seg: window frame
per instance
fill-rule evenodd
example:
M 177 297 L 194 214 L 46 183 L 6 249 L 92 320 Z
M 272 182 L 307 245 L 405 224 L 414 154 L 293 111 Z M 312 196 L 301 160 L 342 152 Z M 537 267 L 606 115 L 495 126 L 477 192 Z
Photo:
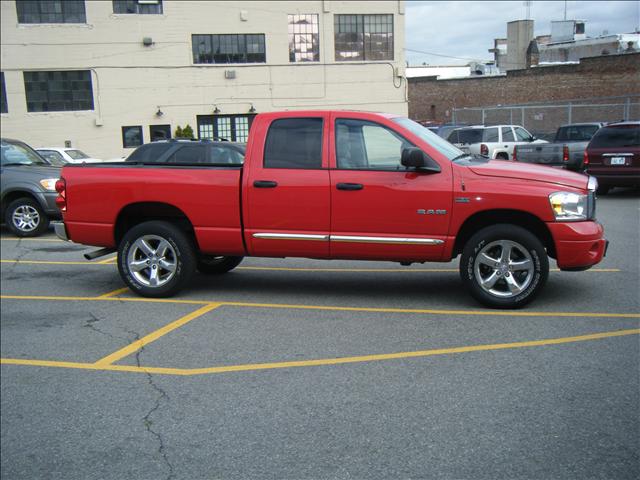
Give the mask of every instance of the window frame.
M 316 13 L 306 14 L 297 13 L 297 14 L 287 14 L 288 28 L 289 54 L 289 63 L 312 63 L 320 61 L 320 15 Z M 305 36 L 310 35 L 312 39 L 311 44 L 312 47 L 311 54 L 314 59 L 308 60 L 303 59 L 297 60 L 295 56 L 304 53 L 302 52 L 297 52 L 296 45 L 305 43 L 303 42 L 297 42 L 296 38 Z M 295 32 L 296 25 L 299 25 L 300 17 L 312 17 L 311 28 L 312 32 Z M 315 26 L 316 32 L 313 32 Z M 299 17 L 297 21 L 295 17 Z
M 60 10 L 59 15 L 63 17 L 61 21 L 41 21 L 42 15 L 58 15 L 58 12 L 43 12 L 43 0 L 15 0 L 17 18 L 19 24 L 27 25 L 50 24 L 87 24 L 86 5 L 85 0 L 57 0 Z M 84 18 L 80 21 L 68 21 L 64 18 L 65 14 L 70 15 L 69 11 L 71 10 L 72 6 L 79 6 L 82 5 L 82 12 L 77 14 Z M 25 5 L 33 6 L 37 6 L 38 12 L 25 12 Z M 38 15 L 40 21 L 26 21 L 24 17 Z
M 192 65 L 224 65 L 267 64 L 266 51 L 266 33 L 238 33 L 228 34 L 191 34 Z M 250 37 L 261 37 L 261 41 L 257 44 L 262 47 L 262 52 L 249 52 L 247 39 Z M 215 55 L 226 55 L 227 57 L 244 55 L 245 61 L 216 61 Z M 223 46 L 226 48 L 238 48 L 238 52 L 234 53 L 214 54 L 214 41 L 215 39 L 219 50 Z M 208 46 L 209 53 L 203 52 L 196 53 L 196 40 L 198 40 L 198 47 L 204 43 L 206 50 Z M 262 60 L 256 61 L 249 61 L 249 55 L 263 55 Z M 210 54 L 210 61 L 196 61 L 197 59 Z M 239 51 L 241 45 L 240 38 L 244 47 L 244 52 Z M 235 36 L 235 44 L 231 40 Z
M 394 61 L 395 57 L 395 16 L 391 13 L 386 14 L 334 14 L 334 60 L 337 62 L 357 62 Z M 391 47 L 384 50 L 385 54 L 378 59 L 371 47 L 375 42 L 371 36 L 382 34 L 386 35 L 386 45 Z M 339 52 L 347 52 L 347 50 L 338 50 L 338 45 L 351 44 L 358 47 L 359 57 L 357 58 L 340 57 Z M 349 41 L 338 40 L 338 35 L 345 35 L 350 34 L 355 36 L 356 40 Z M 390 26 L 390 31 L 383 32 L 371 31 L 377 29 L 374 27 L 382 25 Z M 341 27 L 346 28 L 348 25 L 355 26 L 355 31 L 340 31 Z M 390 21 L 380 22 L 374 22 L 383 17 L 390 17 Z M 353 22 L 347 22 L 348 17 L 353 17 Z M 378 51 L 379 56 L 383 51 Z
M 121 126 L 122 138 L 123 148 L 135 148 L 139 147 L 144 144 L 143 130 L 141 125 L 132 125 L 128 126 Z M 129 129 L 137 129 L 139 133 L 140 139 L 140 143 L 135 145 L 128 145 L 126 139 L 125 131 Z
M 157 3 L 153 4 L 140 4 L 138 0 L 112 0 L 112 10 L 114 15 L 163 15 L 164 13 L 163 0 L 157 0 Z M 124 4 L 125 8 L 129 2 L 135 3 L 136 8 L 136 12 L 116 12 L 116 4 L 120 5 Z M 160 11 L 156 12 L 146 11 L 141 12 L 140 9 L 145 7 L 149 7 L 152 5 L 158 5 Z
M 6 88 L 5 77 L 4 72 L 0 72 L 0 114 L 8 114 L 8 101 L 6 93 Z
M 45 71 L 24 71 L 23 76 L 25 92 L 25 100 L 28 113 L 70 112 L 89 111 L 94 111 L 95 107 L 92 75 L 91 70 L 49 70 Z M 57 88 L 56 83 L 67 84 L 72 87 L 74 83 L 79 83 L 81 82 L 87 83 L 89 88 L 84 90 L 80 89 L 66 88 Z M 72 79 L 64 78 L 51 78 L 57 76 L 57 74 L 66 74 L 69 73 L 84 73 L 83 78 Z M 76 102 L 86 102 L 81 106 L 90 108 L 75 108 L 73 104 Z M 65 108 L 51 108 L 50 105 L 62 103 Z M 86 99 L 74 99 L 73 96 L 82 94 L 84 92 Z M 71 102 L 73 108 L 66 108 L 67 102 Z M 42 90 L 43 83 L 46 83 L 46 90 Z M 36 104 L 40 104 L 41 109 L 36 108 Z M 39 90 L 33 87 L 38 84 Z M 46 74 L 46 78 L 40 78 Z M 65 97 L 60 100 L 60 96 Z M 54 100 L 50 99 L 54 96 Z

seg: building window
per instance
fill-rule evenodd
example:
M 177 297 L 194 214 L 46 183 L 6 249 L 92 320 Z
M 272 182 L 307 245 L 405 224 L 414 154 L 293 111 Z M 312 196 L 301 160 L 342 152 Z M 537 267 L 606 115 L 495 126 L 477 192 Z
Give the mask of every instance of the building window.
M 94 110 L 91 73 L 88 69 L 82 71 L 58 71 L 24 72 L 24 78 L 27 107 L 27 112 L 67 111 Z
M 192 40 L 193 62 L 197 64 L 218 64 L 241 63 L 266 63 L 265 46 L 265 34 L 214 34 L 212 35 L 192 35 Z
M 149 125 L 150 142 L 161 140 L 166 140 L 171 138 L 171 126 L 167 124 L 163 125 Z
M 163 9 L 162 0 L 113 0 L 113 14 L 163 14 Z
M 225 140 L 244 143 L 247 142 L 251 124 L 255 115 L 202 115 L 197 117 L 198 125 L 198 138 L 202 139 L 219 140 Z
M 0 113 L 8 113 L 8 105 L 7 101 L 6 92 L 4 72 L 0 72 Z
M 133 148 L 142 145 L 143 141 L 143 137 L 142 126 L 123 126 L 122 130 L 123 148 Z
M 27 24 L 54 23 L 86 23 L 86 19 L 85 4 L 84 0 L 16 0 L 16 6 L 18 19 L 18 23 Z
M 288 15 L 289 56 L 291 62 L 319 61 L 319 14 L 303 14 L 301 15 Z
M 375 15 L 334 15 L 335 49 L 335 61 L 360 61 L 383 60 L 393 60 L 393 14 L 377 14 Z

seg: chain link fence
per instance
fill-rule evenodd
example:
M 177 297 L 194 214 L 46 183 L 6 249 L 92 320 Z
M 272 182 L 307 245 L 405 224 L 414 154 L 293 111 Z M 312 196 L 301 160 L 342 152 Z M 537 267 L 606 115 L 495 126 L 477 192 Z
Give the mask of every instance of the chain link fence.
M 465 123 L 471 125 L 488 125 L 511 124 L 521 125 L 539 138 L 548 139 L 553 139 L 558 126 L 570 123 L 593 122 L 611 122 L 625 120 L 640 120 L 640 94 L 618 97 L 600 97 L 560 102 L 531 103 L 514 105 L 502 105 L 483 107 L 457 108 L 453 109 L 452 119 L 454 123 Z

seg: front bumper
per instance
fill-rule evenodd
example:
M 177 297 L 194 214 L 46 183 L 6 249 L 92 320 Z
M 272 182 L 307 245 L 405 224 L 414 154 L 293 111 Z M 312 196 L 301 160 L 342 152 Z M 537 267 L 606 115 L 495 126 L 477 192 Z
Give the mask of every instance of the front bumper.
M 552 222 L 547 224 L 554 240 L 556 251 L 556 258 L 558 266 L 561 270 L 585 270 L 595 265 L 601 261 L 606 253 L 609 243 L 604 237 L 604 229 L 600 223 L 593 221 L 583 222 Z

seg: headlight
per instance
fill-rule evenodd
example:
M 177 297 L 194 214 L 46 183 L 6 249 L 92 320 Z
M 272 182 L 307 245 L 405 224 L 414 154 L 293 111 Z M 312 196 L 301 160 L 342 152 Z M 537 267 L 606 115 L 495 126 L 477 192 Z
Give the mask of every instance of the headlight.
M 556 220 L 567 221 L 583 221 L 589 219 L 588 197 L 587 195 L 568 192 L 556 192 L 549 195 L 550 204 Z
M 46 190 L 51 191 L 55 191 L 55 185 L 58 179 L 56 178 L 53 178 L 49 179 L 44 179 L 39 182 L 42 187 Z

